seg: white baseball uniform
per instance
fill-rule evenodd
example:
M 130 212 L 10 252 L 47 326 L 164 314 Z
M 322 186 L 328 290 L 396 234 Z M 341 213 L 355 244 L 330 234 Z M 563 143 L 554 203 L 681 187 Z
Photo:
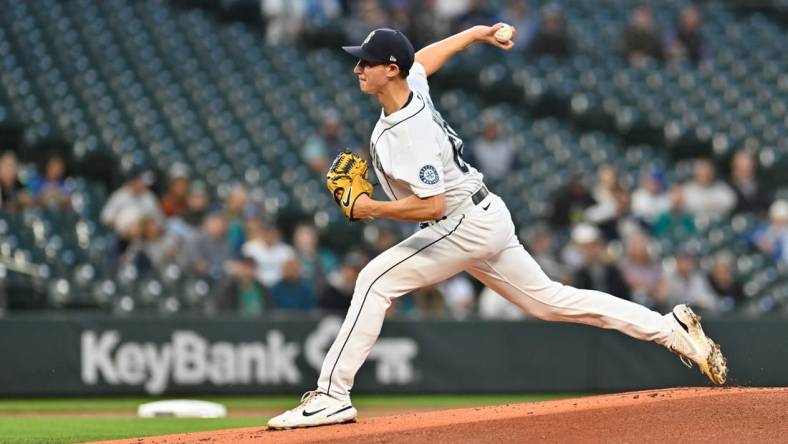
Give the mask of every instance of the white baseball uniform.
M 414 194 L 423 198 L 444 193 L 447 201 L 446 217 L 439 221 L 429 221 L 417 232 L 372 260 L 359 274 L 351 304 L 339 334 L 325 357 L 317 389 L 338 399 L 348 399 L 355 376 L 379 336 L 385 313 L 393 299 L 416 289 L 440 282 L 462 271 L 466 271 L 530 315 L 544 320 L 574 322 L 618 330 L 637 339 L 653 341 L 666 345 L 672 330 L 669 319 L 638 304 L 598 291 L 577 289 L 551 280 L 519 242 L 511 216 L 504 202 L 484 188 L 482 174 L 462 160 L 462 141 L 435 109 L 430 97 L 426 74 L 423 66 L 415 62 L 407 79 L 412 94 L 403 108 L 387 116 L 383 112 L 372 133 L 370 148 L 373 165 L 381 186 L 390 199 L 400 199 Z

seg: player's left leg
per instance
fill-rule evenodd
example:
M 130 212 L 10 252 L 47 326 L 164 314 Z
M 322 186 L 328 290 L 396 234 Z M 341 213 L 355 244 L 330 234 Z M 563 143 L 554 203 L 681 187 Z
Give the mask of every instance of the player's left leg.
M 448 220 L 415 233 L 403 241 L 374 258 L 360 273 L 357 279 L 351 304 L 339 333 L 326 355 L 318 382 L 319 390 L 340 399 L 348 398 L 356 373 L 365 360 L 380 333 L 386 312 L 394 299 L 414 290 L 438 283 L 458 273 L 468 266 L 472 259 L 464 255 L 458 247 L 457 238 L 467 236 L 469 231 L 467 220 Z
M 317 390 L 305 396 L 300 406 L 271 419 L 268 427 L 275 428 L 305 427 L 351 421 L 355 418 L 356 412 L 350 401 L 350 392 L 356 374 L 374 345 L 380 333 L 386 312 L 394 299 L 411 291 L 443 281 L 466 268 L 474 259 L 488 254 L 487 238 L 491 230 L 483 231 L 472 219 L 461 216 L 450 217 L 439 223 L 417 232 L 372 260 L 358 276 L 352 301 L 342 327 L 324 359 Z
M 672 312 L 664 316 L 641 305 L 602 292 L 576 288 L 551 280 L 521 244 L 514 234 L 514 227 L 504 203 L 496 197 L 490 208 L 491 213 L 498 213 L 499 235 L 507 238 L 505 245 L 501 250 L 487 258 L 476 261 L 470 269 L 469 273 L 532 316 L 545 320 L 581 323 L 609 329 L 614 329 L 638 339 L 656 342 L 696 362 L 712 381 L 719 384 L 725 381 L 727 370 L 718 346 L 704 335 L 698 318 L 686 305 L 677 306 Z

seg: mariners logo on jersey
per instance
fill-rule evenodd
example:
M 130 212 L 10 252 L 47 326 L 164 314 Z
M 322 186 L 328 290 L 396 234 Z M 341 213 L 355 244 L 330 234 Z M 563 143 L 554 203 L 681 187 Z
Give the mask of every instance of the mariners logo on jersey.
M 433 185 L 439 182 L 439 176 L 436 168 L 431 165 L 424 165 L 419 172 L 419 177 L 422 182 L 429 185 Z

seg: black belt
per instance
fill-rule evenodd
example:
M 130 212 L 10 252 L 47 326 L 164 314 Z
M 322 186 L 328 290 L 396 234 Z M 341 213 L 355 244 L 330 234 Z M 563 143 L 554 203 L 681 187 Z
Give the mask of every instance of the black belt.
M 485 199 L 489 194 L 488 189 L 483 185 L 480 189 L 475 192 L 471 197 L 471 201 L 472 201 L 474 205 L 477 205 Z M 434 223 L 444 220 L 448 217 L 444 216 L 442 218 L 434 221 L 428 222 L 423 222 L 419 224 L 419 228 L 422 229 L 426 228 Z
M 486 198 L 489 194 L 489 192 L 487 188 L 483 185 L 480 189 L 471 196 L 471 199 L 475 206 L 476 205 L 477 205 Z

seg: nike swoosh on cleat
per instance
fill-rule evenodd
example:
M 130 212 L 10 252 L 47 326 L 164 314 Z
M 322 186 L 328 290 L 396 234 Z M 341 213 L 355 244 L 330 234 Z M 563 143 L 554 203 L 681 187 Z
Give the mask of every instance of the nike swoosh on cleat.
M 675 314 L 676 313 L 672 313 L 672 314 L 674 318 L 682 327 L 686 332 L 689 332 L 688 326 L 678 318 Z
M 486 210 L 490 207 L 491 203 L 488 203 L 488 205 L 484 207 L 483 206 L 483 210 L 488 211 Z
M 352 409 L 352 405 L 349 405 L 345 407 L 332 413 L 326 416 L 329 417 L 335 415 L 342 412 L 350 409 L 351 407 Z
M 352 190 L 352 186 L 350 186 L 347 191 L 347 196 L 344 202 L 342 202 L 343 206 L 347 207 L 350 206 L 350 201 Z
M 312 412 L 309 412 L 305 410 L 303 412 L 303 416 L 309 417 L 310 416 L 314 415 L 321 412 L 325 410 L 327 408 L 323 408 Z

